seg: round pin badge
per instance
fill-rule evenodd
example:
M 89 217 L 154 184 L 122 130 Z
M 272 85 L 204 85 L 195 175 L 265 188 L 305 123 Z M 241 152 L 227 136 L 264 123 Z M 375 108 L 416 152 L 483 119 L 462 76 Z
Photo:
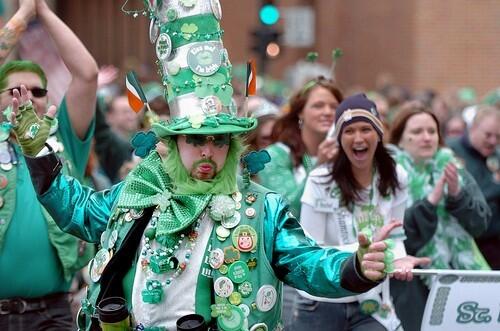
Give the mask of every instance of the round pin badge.
M 235 213 L 232 217 L 225 219 L 222 220 L 221 223 L 222 226 L 228 229 L 230 229 L 234 228 L 239 224 L 241 220 L 241 216 L 239 213 Z
M 173 76 L 177 75 L 178 74 L 180 70 L 180 66 L 177 62 L 171 61 L 167 63 L 167 73 Z
M 244 252 L 248 252 L 253 251 L 257 244 L 257 234 L 254 228 L 248 225 L 240 225 L 235 229 L 233 230 L 232 239 L 233 244 L 239 251 Z
M 131 209 L 130 212 L 131 217 L 135 220 L 141 218 L 144 213 L 143 209 Z
M 124 214 L 124 219 L 126 222 L 130 222 L 134 220 L 130 212 L 128 212 Z
M 242 196 L 241 192 L 237 191 L 233 193 L 232 194 L 231 196 L 235 202 L 240 202 L 242 200 Z
M 268 326 L 264 323 L 257 323 L 251 327 L 249 331 L 268 331 Z
M 115 229 L 110 233 L 108 241 L 108 249 L 112 249 L 115 245 L 118 238 L 118 231 Z
M 230 236 L 230 230 L 226 228 L 221 225 L 218 225 L 216 229 L 216 234 L 217 236 L 222 238 L 226 238 Z
M 212 11 L 216 19 L 220 21 L 222 18 L 222 11 L 221 7 L 220 2 L 219 0 L 210 0 L 210 3 Z
M 245 210 L 245 215 L 249 218 L 254 218 L 256 214 L 256 210 L 252 207 L 250 207 Z
M 219 248 L 218 248 L 211 251 L 209 257 L 209 262 L 210 266 L 214 269 L 218 269 L 223 265 L 224 261 L 224 252 Z
M 253 288 L 251 283 L 249 281 L 245 281 L 238 285 L 238 291 L 244 298 L 249 297 L 252 292 Z
M 91 271 L 91 278 L 93 282 L 97 282 L 100 278 L 104 270 L 111 258 L 111 256 L 110 252 L 106 249 L 100 249 L 96 254 L 96 255 L 93 260 Z
M 167 59 L 170 55 L 172 50 L 172 43 L 170 37 L 167 33 L 161 33 L 158 38 L 156 42 L 156 54 L 158 59 L 163 61 Z
M 1 174 L 0 175 L 0 189 L 2 189 L 6 188 L 8 184 L 8 180 L 6 176 Z
M 248 317 L 250 314 L 250 307 L 248 305 L 244 304 L 240 304 L 239 306 L 238 304 L 238 309 L 239 307 L 242 311 L 245 317 Z
M 156 18 L 152 18 L 150 22 L 149 31 L 150 42 L 153 44 L 155 43 L 158 37 L 159 33 L 159 26 L 158 26 Z
M 248 279 L 249 275 L 249 269 L 246 263 L 242 261 L 236 261 L 229 266 L 228 274 L 227 275 L 233 282 L 234 283 L 238 284 L 242 283 Z
M 217 318 L 217 322 L 219 329 L 226 331 L 240 331 L 244 323 L 245 316 L 241 309 L 235 306 L 230 306 L 230 314 L 226 315 L 221 315 Z
M 266 312 L 271 310 L 274 306 L 277 300 L 277 292 L 275 288 L 273 286 L 269 285 L 263 285 L 258 291 L 256 297 L 256 302 L 257 308 L 259 311 Z
M 234 286 L 231 280 L 227 277 L 219 277 L 214 283 L 214 290 L 217 296 L 228 298 L 234 290 Z
M 224 275 L 227 274 L 228 270 L 228 269 L 227 265 L 223 264 L 221 267 L 220 265 L 219 272 Z
M 1 165 L 0 163 L 0 168 L 6 171 L 10 171 L 13 167 L 14 166 L 10 163 L 2 163 Z
M 233 305 L 237 306 L 241 303 L 242 297 L 242 295 L 241 294 L 237 292 L 233 292 L 229 297 L 229 302 Z
M 101 233 L 100 239 L 100 243 L 101 247 L 105 247 L 105 245 L 107 241 L 107 236 L 108 232 L 105 231 Z
M 178 17 L 178 13 L 176 9 L 174 8 L 169 8 L 166 13 L 167 20 L 170 22 L 176 21 Z
M 215 115 L 221 112 L 222 108 L 222 104 L 220 100 L 217 96 L 212 95 L 210 96 L 204 97 L 201 101 L 201 108 L 204 114 L 207 115 Z
M 360 304 L 360 311 L 367 315 L 369 315 L 373 314 L 379 310 L 380 306 L 379 302 L 373 299 L 369 299 L 362 301 Z
M 189 50 L 187 54 L 187 61 L 188 65 L 193 72 L 198 75 L 203 76 L 210 76 L 216 72 L 217 72 L 220 67 L 221 63 L 221 59 L 220 50 L 219 46 L 212 43 L 197 43 L 192 46 Z

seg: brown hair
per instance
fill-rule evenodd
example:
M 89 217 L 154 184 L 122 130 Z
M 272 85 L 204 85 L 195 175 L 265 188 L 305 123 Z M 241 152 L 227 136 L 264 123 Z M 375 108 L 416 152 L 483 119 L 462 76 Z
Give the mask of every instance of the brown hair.
M 444 141 L 441 133 L 439 121 L 434 113 L 431 112 L 429 108 L 425 106 L 422 102 L 414 100 L 404 103 L 396 114 L 392 122 L 390 134 L 389 143 L 394 145 L 398 145 L 400 141 L 406 126 L 407 121 L 413 116 L 419 114 L 424 113 L 430 115 L 433 119 L 435 121 L 438 132 L 438 139 L 439 146 L 444 146 Z
M 299 126 L 299 115 L 303 110 L 312 90 L 318 86 L 322 87 L 330 91 L 340 104 L 343 100 L 343 95 L 333 81 L 322 76 L 320 76 L 308 82 L 290 98 L 288 112 L 277 120 L 273 128 L 272 136 L 271 138 L 273 143 L 282 142 L 290 147 L 292 159 L 294 166 L 297 166 L 301 164 L 303 155 L 305 154 L 305 145 L 301 137 L 301 130 Z

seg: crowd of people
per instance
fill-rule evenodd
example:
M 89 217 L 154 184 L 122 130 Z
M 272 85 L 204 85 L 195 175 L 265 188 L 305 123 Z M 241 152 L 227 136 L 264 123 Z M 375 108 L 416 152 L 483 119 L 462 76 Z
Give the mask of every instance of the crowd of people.
M 98 65 L 90 52 L 44 0 L 19 0 L 19 8 L 0 31 L 0 271 L 0 330 L 105 330 L 108 324 L 120 330 L 185 330 L 182 325 L 196 325 L 192 330 L 258 331 L 273 330 L 324 330 L 326 324 L 337 330 L 420 330 L 432 280 L 428 277 L 413 277 L 412 269 L 500 270 L 500 89 L 478 99 L 468 88 L 438 93 L 432 90 L 414 91 L 389 83 L 372 90 L 343 90 L 332 75 L 305 77 L 302 86 L 278 106 L 265 95 L 243 98 L 235 111 L 228 54 L 217 53 L 223 46 L 219 29 L 220 9 L 209 0 L 182 1 L 182 6 L 147 4 L 149 14 L 164 32 L 180 29 L 179 21 L 194 25 L 202 31 L 150 36 L 169 40 L 171 48 L 166 56 L 157 49 L 165 86 L 151 81 L 143 86 L 149 105 L 137 114 L 130 107 L 120 68 Z M 51 106 L 48 94 L 51 84 L 40 64 L 26 60 L 6 60 L 31 21 L 36 19 L 45 27 L 71 77 L 61 102 Z M 196 56 L 196 48 L 211 54 L 213 63 Z M 201 14 L 191 12 L 200 5 Z

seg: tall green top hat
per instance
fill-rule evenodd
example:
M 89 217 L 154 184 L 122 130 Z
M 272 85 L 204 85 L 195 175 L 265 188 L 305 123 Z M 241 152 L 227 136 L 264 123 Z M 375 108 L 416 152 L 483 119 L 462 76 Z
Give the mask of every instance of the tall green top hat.
M 219 22 L 222 16 L 219 0 L 144 0 L 151 20 L 150 29 L 150 39 L 155 45 L 157 61 L 166 91 L 165 96 L 169 104 L 171 117 L 170 121 L 153 124 L 152 130 L 160 138 L 167 136 L 182 134 L 202 134 L 241 133 L 254 129 L 257 123 L 254 118 L 237 117 L 237 108 L 232 98 L 233 90 L 231 83 L 231 65 L 227 52 L 222 43 L 222 31 Z

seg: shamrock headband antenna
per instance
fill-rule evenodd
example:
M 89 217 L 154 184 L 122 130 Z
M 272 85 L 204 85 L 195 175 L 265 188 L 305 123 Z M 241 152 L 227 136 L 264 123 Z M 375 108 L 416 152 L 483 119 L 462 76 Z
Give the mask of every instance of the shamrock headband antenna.
M 343 56 L 343 51 L 339 48 L 337 48 L 332 51 L 332 62 L 330 68 L 330 77 L 322 77 L 313 79 L 307 82 L 303 87 L 300 94 L 304 93 L 317 84 L 319 79 L 328 79 L 336 83 L 335 69 L 339 58 Z M 306 61 L 312 63 L 316 62 L 319 55 L 317 52 L 309 52 L 306 56 Z

